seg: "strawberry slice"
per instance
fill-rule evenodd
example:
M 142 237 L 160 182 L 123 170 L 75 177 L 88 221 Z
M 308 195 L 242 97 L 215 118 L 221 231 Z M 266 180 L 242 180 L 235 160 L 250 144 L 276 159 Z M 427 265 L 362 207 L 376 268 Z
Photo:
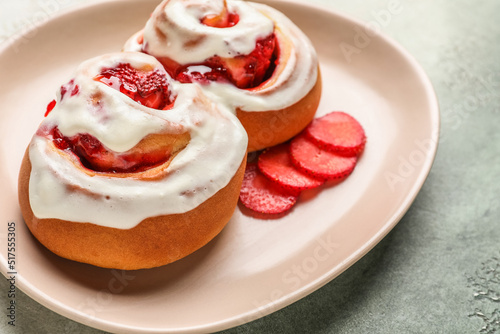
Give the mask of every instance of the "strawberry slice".
M 135 101 L 147 107 L 162 110 L 170 109 L 173 104 L 168 87 L 167 79 L 165 75 L 156 70 L 152 71 L 143 71 L 135 69 L 130 64 L 122 63 L 113 68 L 103 69 L 99 75 L 93 79 L 99 81 L 119 91 L 128 96 Z
M 365 132 L 359 122 L 351 116 L 343 112 L 332 112 L 319 118 L 314 119 L 305 131 L 306 136 L 319 146 L 327 150 L 345 155 L 356 155 L 362 152 L 364 148 L 366 140 Z
M 293 139 L 290 144 L 290 151 L 292 162 L 298 169 L 314 177 L 329 180 L 337 179 L 347 177 L 355 168 L 357 160 L 357 156 L 346 156 L 334 153 L 320 148 L 311 141 L 303 134 L 301 134 Z
M 291 162 L 289 151 L 289 143 L 285 143 L 273 147 L 265 151 L 259 156 L 258 165 L 260 171 L 267 177 L 282 187 L 293 192 L 299 192 L 308 189 L 314 188 L 324 184 L 324 180 L 314 178 L 298 170 Z
M 256 163 L 249 163 L 246 168 L 243 182 L 240 193 L 240 200 L 245 207 L 257 212 L 267 214 L 279 214 L 287 211 L 297 202 L 297 196 L 280 188 L 267 178 L 260 172 Z

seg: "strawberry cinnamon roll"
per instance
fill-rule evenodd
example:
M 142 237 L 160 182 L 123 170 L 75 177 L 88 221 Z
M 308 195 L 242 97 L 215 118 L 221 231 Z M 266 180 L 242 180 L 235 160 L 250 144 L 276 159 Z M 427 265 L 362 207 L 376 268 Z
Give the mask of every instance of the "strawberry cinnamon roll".
M 287 140 L 302 130 L 313 118 L 320 100 L 321 86 L 317 56 L 312 44 L 305 34 L 283 14 L 269 6 L 238 0 L 165 0 L 156 8 L 144 29 L 131 37 L 124 46 L 124 50 L 141 51 L 156 57 L 175 80 L 184 83 L 196 82 L 223 102 L 228 104 L 241 121 L 249 136 L 249 151 L 265 148 Z
M 225 107 L 206 97 L 198 86 L 181 84 L 173 81 L 155 58 L 145 54 L 125 52 L 105 55 L 86 61 L 79 66 L 73 78 L 59 90 L 56 100 L 49 104 L 45 118 L 30 143 L 23 160 L 19 178 L 19 201 L 26 224 L 37 239 L 50 250 L 64 258 L 108 268 L 125 269 L 151 268 L 175 261 L 197 250 L 217 235 L 230 219 L 237 204 L 246 159 L 247 135 L 237 118 Z

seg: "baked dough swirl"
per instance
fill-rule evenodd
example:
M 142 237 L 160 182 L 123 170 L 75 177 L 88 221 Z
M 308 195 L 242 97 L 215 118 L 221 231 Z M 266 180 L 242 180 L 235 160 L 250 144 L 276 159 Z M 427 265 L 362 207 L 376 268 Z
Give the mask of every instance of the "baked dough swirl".
M 190 84 L 181 85 L 172 80 L 155 58 L 141 53 L 124 52 L 104 55 L 84 62 L 78 68 L 72 80 L 59 91 L 55 107 L 43 121 L 28 148 L 22 164 L 19 180 L 19 198 L 23 215 L 30 230 L 39 241 L 56 254 L 66 258 L 99 266 L 121 269 L 149 268 L 166 264 L 188 255 L 215 237 L 229 220 L 236 206 L 246 159 L 247 136 L 239 121 L 227 108 L 206 97 L 198 86 Z M 141 104 L 119 91 L 116 77 L 102 79 L 102 74 L 121 67 L 150 76 L 168 88 L 161 97 L 167 100 L 158 110 Z M 144 89 L 152 88 L 145 82 Z M 113 164 L 119 165 L 119 169 L 113 169 Z

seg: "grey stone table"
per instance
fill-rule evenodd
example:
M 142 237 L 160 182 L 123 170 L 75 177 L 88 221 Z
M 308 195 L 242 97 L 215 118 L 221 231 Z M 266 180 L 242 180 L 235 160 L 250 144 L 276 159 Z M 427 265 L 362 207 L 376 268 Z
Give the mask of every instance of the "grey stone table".
M 373 0 L 369 2 L 360 0 L 315 0 L 319 4 L 336 9 L 368 22 L 380 20 L 379 13 L 396 1 L 402 8 L 401 13 L 381 22 L 382 31 L 399 42 L 420 62 L 432 81 L 439 99 L 442 119 L 440 145 L 431 173 L 411 208 L 391 233 L 363 258 L 333 281 L 305 298 L 268 316 L 221 333 L 500 333 L 500 130 L 500 26 L 499 22 L 500 2 L 496 0 L 472 1 L 418 0 Z M 0 317 L 0 333 L 78 333 L 93 334 L 102 332 L 71 321 L 47 309 L 22 293 L 17 296 L 17 327 L 8 326 L 6 316 Z M 59 8 L 73 6 L 83 0 L 0 1 L 0 38 L 4 39 L 17 32 L 30 22 L 30 15 L 42 5 L 55 5 Z M 5 315 L 8 286 L 6 280 L 0 280 L 0 305 Z

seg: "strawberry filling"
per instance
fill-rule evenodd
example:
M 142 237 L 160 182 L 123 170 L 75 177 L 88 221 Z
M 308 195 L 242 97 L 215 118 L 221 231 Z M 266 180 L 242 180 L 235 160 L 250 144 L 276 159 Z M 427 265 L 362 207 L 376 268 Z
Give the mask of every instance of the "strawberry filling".
M 46 111 L 44 115 L 46 118 L 54 108 L 56 104 L 56 100 L 52 100 L 47 106 Z
M 257 87 L 269 78 L 272 74 L 276 66 L 279 52 L 275 35 L 271 34 L 270 36 L 257 40 L 255 49 L 250 54 L 237 56 L 233 58 L 223 58 L 218 56 L 214 56 L 201 63 L 181 65 L 169 58 L 164 57 L 159 59 L 162 63 L 169 74 L 176 80 L 182 83 L 186 83 L 197 82 L 203 84 L 211 82 L 233 83 L 236 87 L 243 89 L 248 89 Z
M 143 71 L 133 68 L 130 64 L 122 63 L 115 67 L 102 70 L 100 74 L 95 77 L 94 80 L 101 82 L 115 89 L 128 96 L 135 101 L 147 107 L 162 110 L 170 109 L 173 105 L 173 100 L 169 91 L 166 77 L 157 70 L 151 71 Z
M 239 15 L 235 13 L 230 13 L 227 9 L 227 5 L 225 0 L 224 5 L 222 12 L 218 14 L 213 14 L 205 16 L 201 19 L 201 23 L 208 26 L 219 28 L 226 28 L 231 27 L 235 25 L 239 22 Z
M 60 87 L 61 101 L 63 100 L 68 92 L 70 92 L 70 96 L 72 97 L 79 94 L 79 86 L 74 84 L 74 78 L 67 83 L 68 84 L 63 85 Z
M 83 166 L 91 170 L 99 172 L 116 173 L 126 173 L 141 172 L 160 165 L 167 161 L 171 155 L 165 148 L 153 150 L 148 152 L 132 151 L 121 153 L 112 152 L 105 148 L 99 140 L 90 134 L 79 134 L 69 137 L 63 136 L 58 128 L 54 127 L 49 134 L 55 146 L 59 149 L 73 153 L 79 158 Z
M 250 54 L 244 55 L 239 55 L 232 58 L 226 58 L 215 55 L 199 63 L 193 63 L 181 65 L 169 57 L 157 57 L 163 65 L 172 78 L 182 83 L 188 83 L 197 82 L 203 84 L 207 84 L 210 82 L 230 83 L 241 89 L 250 89 L 258 86 L 268 79 L 269 79 L 277 64 L 279 50 L 274 32 L 268 36 L 257 40 L 254 49 Z M 207 15 L 200 19 L 200 23 L 210 27 L 223 29 L 232 27 L 238 24 L 240 19 L 239 15 L 228 10 L 226 0 L 220 13 Z M 147 53 L 147 46 L 142 37 L 137 41 L 143 45 L 142 51 Z
M 79 86 L 74 84 L 74 78 L 67 83 L 61 86 L 60 89 L 60 100 L 62 101 L 65 97 L 68 92 L 70 92 L 70 97 L 72 97 L 79 94 L 79 90 L 80 90 Z M 56 105 L 56 100 L 52 100 L 47 106 L 44 116 L 47 117 L 54 108 Z
M 151 148 L 135 148 L 127 152 L 119 153 L 108 150 L 98 139 L 88 133 L 82 133 L 69 137 L 64 136 L 57 126 L 48 131 L 41 131 L 40 134 L 50 137 L 56 148 L 76 154 L 83 166 L 94 171 L 112 173 L 125 173 L 140 172 L 161 165 L 171 157 L 172 153 L 170 149 L 162 145 Z M 126 63 L 122 63 L 115 67 L 103 69 L 93 80 L 101 82 L 128 96 L 135 101 L 147 107 L 162 110 L 170 109 L 175 101 L 171 97 L 166 76 L 157 70 L 151 71 L 144 71 L 138 70 Z M 60 87 L 61 101 L 68 96 L 74 96 L 79 94 L 79 86 L 74 84 L 74 80 Z M 45 116 L 49 114 L 55 107 L 57 101 L 53 100 L 48 104 Z

